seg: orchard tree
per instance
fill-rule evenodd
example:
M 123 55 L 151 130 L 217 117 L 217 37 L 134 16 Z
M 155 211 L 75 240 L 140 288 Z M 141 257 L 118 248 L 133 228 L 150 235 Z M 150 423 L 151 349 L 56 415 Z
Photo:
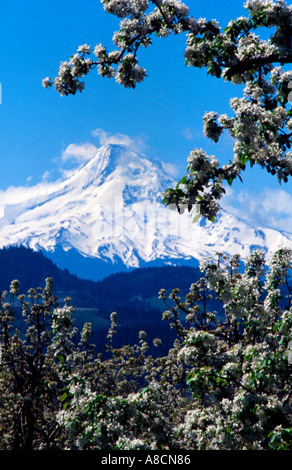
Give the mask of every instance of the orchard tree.
M 228 450 L 260 449 L 291 450 L 292 442 L 291 420 L 292 416 L 291 380 L 292 290 L 289 279 L 292 266 L 292 251 L 281 247 L 266 264 L 264 253 L 256 251 L 246 260 L 244 270 L 238 255 L 229 260 L 220 255 L 217 260 L 207 260 L 201 267 L 204 276 L 190 287 L 189 293 L 182 299 L 178 289 L 174 289 L 168 297 L 162 288 L 159 295 L 168 308 L 162 316 L 178 334 L 173 347 L 156 358 L 147 354 L 146 332 L 141 332 L 139 345 L 114 349 L 110 343 L 116 328 L 116 314 L 112 314 L 107 357 L 99 354 L 86 377 L 78 371 L 66 369 L 67 388 L 63 397 L 64 409 L 58 408 L 57 421 L 64 433 L 67 449 L 173 449 Z M 207 112 L 203 118 L 205 135 L 216 143 L 225 131 L 234 139 L 234 159 L 224 166 L 200 149 L 195 149 L 189 154 L 187 172 L 175 187 L 166 191 L 164 201 L 167 205 L 198 207 L 201 215 L 211 220 L 215 219 L 226 182 L 231 185 L 249 165 L 257 164 L 285 183 L 292 174 L 291 144 L 292 134 L 292 112 L 289 105 L 292 87 L 292 71 L 285 69 L 292 61 L 291 35 L 292 25 L 292 7 L 282 0 L 246 0 L 247 16 L 234 19 L 222 30 L 216 20 L 196 19 L 190 16 L 188 7 L 178 0 L 101 0 L 105 10 L 121 18 L 120 29 L 112 36 L 116 50 L 109 52 L 100 44 L 92 48 L 86 44 L 81 46 L 69 61 L 61 63 L 58 75 L 54 80 L 47 78 L 42 82 L 45 87 L 54 86 L 61 95 L 76 94 L 84 89 L 83 77 L 96 67 L 100 76 L 112 78 L 125 87 L 134 88 L 146 78 L 146 71 L 138 62 L 139 48 L 151 46 L 153 36 L 164 37 L 173 34 L 186 34 L 185 60 L 188 66 L 206 68 L 208 74 L 232 83 L 243 85 L 243 96 L 231 100 L 231 115 L 219 115 L 214 111 Z M 225 315 L 224 319 L 206 308 L 207 295 L 218 301 Z M 161 340 L 156 337 L 154 344 L 160 348 Z M 271 32 L 267 40 L 266 30 Z
M 173 34 L 186 34 L 185 62 L 189 66 L 206 68 L 208 74 L 232 83 L 245 85 L 243 96 L 230 100 L 231 114 L 218 115 L 215 111 L 206 112 L 203 118 L 205 135 L 217 143 L 224 131 L 234 139 L 234 159 L 223 166 L 212 156 L 208 156 L 204 150 L 196 148 L 189 154 L 187 172 L 174 188 L 165 191 L 164 203 L 175 206 L 180 210 L 180 205 L 187 205 L 189 210 L 196 206 L 202 216 L 214 221 L 220 207 L 218 202 L 225 192 L 224 183 L 231 185 L 236 178 L 240 178 L 247 165 L 257 164 L 282 181 L 287 182 L 292 173 L 292 154 L 290 150 L 292 135 L 292 111 L 289 103 L 292 99 L 292 72 L 284 67 L 292 62 L 292 7 L 283 0 L 247 0 L 244 5 L 248 14 L 233 20 L 222 30 L 217 21 L 193 18 L 185 4 L 176 0 L 100 0 L 106 11 L 121 18 L 120 28 L 113 36 L 114 50 L 109 52 L 100 43 L 92 48 L 86 44 L 80 46 L 75 54 L 68 61 L 62 62 L 57 76 L 54 80 L 49 78 L 43 80 L 43 87 L 53 86 L 62 95 L 76 94 L 84 89 L 82 78 L 95 68 L 102 77 L 113 78 L 124 87 L 133 88 L 146 78 L 146 70 L 138 63 L 139 48 L 151 46 L 153 36 L 163 37 Z M 270 30 L 270 38 L 266 39 L 266 30 Z
M 11 282 L 10 293 L 2 293 L 0 305 L 0 450 L 41 450 L 48 449 L 97 450 L 101 449 L 120 450 L 188 449 L 193 450 L 292 450 L 291 346 L 292 334 L 292 288 L 288 279 L 292 264 L 292 250 L 280 248 L 266 265 L 264 253 L 255 251 L 246 261 L 244 271 L 240 270 L 240 258 L 236 255 L 230 260 L 220 255 L 217 260 L 208 260 L 200 266 L 204 276 L 192 285 L 183 299 L 178 289 L 174 289 L 168 296 L 163 288 L 158 294 L 167 307 L 163 317 L 178 334 L 172 345 L 166 349 L 160 338 L 154 338 L 153 342 L 160 352 L 155 357 L 150 354 L 146 331 L 139 332 L 139 344 L 125 345 L 118 349 L 113 347 L 113 336 L 118 333 L 117 326 L 118 317 L 115 312 L 110 315 L 111 323 L 106 340 L 104 351 L 96 353 L 90 343 L 91 325 L 85 322 L 78 343 L 74 325 L 73 308 L 66 305 L 58 307 L 52 288 L 52 278 L 47 278 L 45 288 L 29 289 L 27 296 L 20 294 L 19 281 Z M 220 304 L 225 315 L 220 318 L 206 306 L 207 295 Z M 16 310 L 20 306 L 24 320 L 21 324 Z
M 11 283 L 10 292 L 2 292 L 0 298 L 0 450 L 26 450 L 63 448 L 65 436 L 56 419 L 56 413 L 63 408 L 64 393 L 68 384 L 68 376 L 72 381 L 72 374 L 83 376 L 92 357 L 92 349 L 88 342 L 89 335 L 91 328 L 86 323 L 81 333 L 80 343 L 76 345 L 76 339 L 77 329 L 73 327 L 73 308 L 66 304 L 61 308 L 57 306 L 57 298 L 53 292 L 53 279 L 48 277 L 44 288 L 31 288 L 26 295 L 20 293 L 20 284 L 17 279 Z
M 173 346 L 162 355 L 154 358 L 149 353 L 146 332 L 140 332 L 140 344 L 114 349 L 109 341 L 108 357 L 98 356 L 91 374 L 85 379 L 74 373 L 68 386 L 68 398 L 65 408 L 56 414 L 60 427 L 68 430 L 67 448 L 86 450 L 108 449 L 115 450 L 154 450 L 158 449 L 221 450 L 292 450 L 291 340 L 292 336 L 291 286 L 288 281 L 292 258 L 292 250 L 280 249 L 273 256 L 267 266 L 264 253 L 256 251 L 246 261 L 244 272 L 240 268 L 240 258 L 236 255 L 230 260 L 220 255 L 217 261 L 209 260 L 202 264 L 203 277 L 191 285 L 184 299 L 176 288 L 169 295 L 161 288 L 159 295 L 167 307 L 163 317 L 177 333 Z M 215 313 L 207 310 L 205 301 L 207 291 L 223 308 L 225 318 L 220 319 Z M 117 315 L 113 314 L 109 337 L 110 341 L 116 329 Z M 153 342 L 158 348 L 162 345 L 158 337 Z

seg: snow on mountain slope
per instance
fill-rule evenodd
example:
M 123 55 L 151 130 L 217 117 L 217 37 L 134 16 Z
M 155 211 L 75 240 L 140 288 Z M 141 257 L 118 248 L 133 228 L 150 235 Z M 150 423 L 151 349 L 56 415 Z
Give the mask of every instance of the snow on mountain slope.
M 52 183 L 41 184 L 28 188 L 12 188 L 0 194 L 0 247 L 12 245 L 21 245 L 51 253 L 60 248 L 68 252 L 73 249 L 84 256 L 114 263 L 118 261 L 128 267 L 137 267 L 144 263 L 159 260 L 166 262 L 177 259 L 193 259 L 200 260 L 219 251 L 229 254 L 239 253 L 244 259 L 254 248 L 263 248 L 269 255 L 282 245 L 292 246 L 292 235 L 267 228 L 255 228 L 222 209 L 216 223 L 207 222 L 193 223 L 191 215 L 187 213 L 180 215 L 161 204 L 161 196 L 163 191 L 174 184 L 160 162 L 151 160 L 142 155 L 133 152 L 127 147 L 116 145 L 107 145 L 100 148 L 96 154 L 66 179 Z

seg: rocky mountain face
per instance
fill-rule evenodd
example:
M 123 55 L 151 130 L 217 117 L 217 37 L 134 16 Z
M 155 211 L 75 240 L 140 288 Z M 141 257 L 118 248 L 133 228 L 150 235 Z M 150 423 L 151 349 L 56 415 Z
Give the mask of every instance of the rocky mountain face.
M 151 160 L 144 155 L 133 152 L 128 147 L 116 145 L 107 145 L 100 148 L 95 155 L 68 177 L 53 183 L 40 184 L 23 190 L 20 197 L 16 191 L 2 192 L 0 196 L 0 248 L 10 246 L 22 245 L 44 253 L 62 268 L 67 268 L 80 277 L 97 280 L 111 273 L 149 265 L 158 266 L 169 264 L 186 264 L 197 265 L 199 261 L 220 251 L 229 255 L 238 253 L 244 258 L 255 248 L 265 249 L 268 256 L 280 246 L 292 246 L 292 235 L 264 227 L 256 228 L 237 218 L 232 214 L 222 210 L 215 223 L 203 221 L 194 224 L 192 215 L 186 212 L 181 214 L 162 205 L 162 192 L 175 184 L 160 161 Z

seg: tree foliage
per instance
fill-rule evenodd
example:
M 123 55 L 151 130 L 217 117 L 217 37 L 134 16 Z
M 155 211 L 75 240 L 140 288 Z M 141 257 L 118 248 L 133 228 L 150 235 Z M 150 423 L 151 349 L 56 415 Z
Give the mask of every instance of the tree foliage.
M 151 46 L 153 36 L 163 37 L 173 34 L 186 34 L 185 62 L 187 66 L 206 69 L 208 74 L 232 83 L 244 85 L 243 97 L 231 99 L 231 115 L 219 115 L 214 111 L 206 112 L 203 118 L 205 135 L 216 143 L 226 131 L 234 141 L 234 152 L 233 161 L 221 166 L 214 156 L 208 156 L 203 149 L 195 149 L 189 154 L 186 174 L 175 187 L 166 191 L 164 201 L 167 205 L 186 206 L 191 210 L 195 206 L 201 216 L 214 220 L 220 207 L 218 202 L 225 192 L 224 183 L 231 185 L 235 178 L 240 178 L 247 165 L 257 164 L 279 178 L 279 182 L 287 182 L 292 173 L 291 155 L 292 121 L 292 111 L 288 103 L 291 99 L 292 71 L 284 69 L 292 60 L 292 7 L 283 0 L 247 0 L 244 5 L 248 15 L 232 20 L 223 30 L 216 20 L 196 19 L 189 14 L 189 8 L 182 2 L 175 0 L 100 0 L 106 11 L 121 18 L 120 28 L 113 36 L 114 50 L 109 52 L 100 44 L 92 48 L 86 44 L 81 46 L 69 61 L 62 62 L 57 76 L 54 80 L 47 78 L 42 82 L 45 87 L 53 86 L 62 95 L 74 94 L 84 89 L 82 78 L 96 67 L 100 76 L 112 78 L 125 87 L 134 88 L 146 78 L 146 70 L 138 63 L 139 48 Z M 271 37 L 266 39 L 268 31 Z
M 96 353 L 90 343 L 91 325 L 85 322 L 78 343 L 69 301 L 59 308 L 52 290 L 52 278 L 47 278 L 45 289 L 30 289 L 27 297 L 20 295 L 18 281 L 13 281 L 10 288 L 11 302 L 6 302 L 2 293 L 0 319 L 1 356 L 0 371 L 0 449 L 96 449 L 283 450 L 292 449 L 292 399 L 291 395 L 292 339 L 292 287 L 289 280 L 292 264 L 292 251 L 281 247 L 266 264 L 264 252 L 256 251 L 249 256 L 242 270 L 239 255 L 228 259 L 222 255 L 201 264 L 202 277 L 191 284 L 189 292 L 182 298 L 177 287 L 168 296 L 163 288 L 158 295 L 166 305 L 163 318 L 177 334 L 172 346 L 166 351 L 159 336 L 152 341 L 161 353 L 154 357 L 150 354 L 146 331 L 140 331 L 137 344 L 113 348 L 113 339 L 117 332 L 117 313 L 113 312 L 104 351 Z M 166 192 L 165 203 L 178 205 L 199 206 L 201 215 L 213 220 L 219 208 L 218 203 L 224 192 L 223 182 L 231 183 L 249 165 L 257 163 L 285 182 L 291 174 L 291 158 L 292 114 L 287 108 L 292 73 L 282 68 L 292 60 L 291 43 L 292 8 L 282 0 L 249 0 L 244 3 L 249 15 L 232 20 L 223 32 L 216 21 L 191 18 L 187 5 L 175 0 L 102 0 L 105 10 L 121 18 L 120 28 L 113 38 L 116 50 L 108 53 L 101 44 L 92 49 L 87 45 L 80 46 L 69 62 L 63 62 L 56 80 L 44 79 L 44 87 L 53 85 L 61 95 L 73 94 L 85 88 L 81 78 L 96 66 L 100 75 L 114 78 L 124 86 L 133 88 L 146 77 L 146 71 L 138 63 L 138 48 L 150 46 L 153 34 L 162 38 L 172 33 L 188 35 L 185 53 L 187 65 L 206 68 L 210 75 L 244 85 L 244 96 L 231 101 L 232 117 L 209 112 L 204 116 L 204 133 L 216 143 L 225 130 L 234 138 L 234 159 L 220 168 L 218 160 L 195 148 L 189 156 L 187 173 L 175 188 Z M 21 302 L 26 332 L 15 329 L 14 310 L 15 302 Z M 211 298 L 221 303 L 224 319 L 207 307 Z M 267 41 L 254 33 L 270 27 L 271 37 Z
M 47 278 L 45 288 L 30 288 L 26 296 L 20 293 L 20 284 L 18 280 L 14 280 L 11 284 L 9 293 L 5 292 L 1 293 L 0 334 L 0 433 L 1 437 L 0 450 L 26 450 L 58 447 L 62 441 L 60 428 L 56 420 L 55 415 L 62 406 L 60 398 L 67 383 L 67 374 L 74 369 L 76 373 L 86 361 L 88 350 L 81 341 L 79 346 L 75 347 L 73 340 L 77 332 L 73 327 L 71 307 L 67 305 L 62 308 L 57 308 L 57 299 L 53 292 L 53 278 Z M 22 311 L 22 321 L 17 321 L 14 311 L 20 303 Z M 10 302 L 6 301 L 6 297 L 10 297 Z
M 253 252 L 241 271 L 239 257 L 235 256 L 229 260 L 219 254 L 217 260 L 209 260 L 201 265 L 202 277 L 192 284 L 188 293 L 182 299 L 176 287 L 168 296 L 163 288 L 158 294 L 167 307 L 162 317 L 178 335 L 167 352 L 158 336 L 153 342 L 161 353 L 154 357 L 150 354 L 146 331 L 140 331 L 138 344 L 113 348 L 113 339 L 117 332 L 117 313 L 111 313 L 111 324 L 103 352 L 96 353 L 90 343 L 91 325 L 85 322 L 78 343 L 72 317 L 73 308 L 66 305 L 58 307 L 52 291 L 52 278 L 47 278 L 45 289 L 29 289 L 28 298 L 19 294 L 19 281 L 11 282 L 11 303 L 2 301 L 0 318 L 1 336 L 0 395 L 1 449 L 80 449 L 85 450 L 108 449 L 116 450 L 141 449 L 239 450 L 244 449 L 291 450 L 292 442 L 291 352 L 292 328 L 291 298 L 292 290 L 289 280 L 292 258 L 291 250 L 281 249 L 273 255 L 267 273 L 263 252 Z M 26 331 L 21 333 L 14 327 L 13 304 L 21 302 Z M 206 309 L 206 294 L 221 302 L 226 319 L 219 319 L 215 312 Z

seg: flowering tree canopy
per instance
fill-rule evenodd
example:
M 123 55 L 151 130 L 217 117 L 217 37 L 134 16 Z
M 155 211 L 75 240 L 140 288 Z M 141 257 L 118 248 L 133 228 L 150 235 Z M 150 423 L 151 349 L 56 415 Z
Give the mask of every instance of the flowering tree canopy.
M 187 205 L 190 211 L 196 205 L 203 217 L 214 220 L 219 209 L 218 200 L 225 194 L 224 183 L 231 185 L 235 178 L 239 178 L 248 163 L 252 166 L 256 163 L 286 183 L 292 172 L 292 155 L 290 150 L 292 134 L 292 112 L 289 102 L 292 97 L 292 71 L 285 70 L 285 65 L 292 63 L 292 5 L 288 6 L 284 0 L 247 0 L 244 5 L 248 15 L 232 20 L 223 31 L 216 20 L 196 19 L 189 15 L 189 8 L 178 0 L 101 0 L 105 10 L 121 18 L 120 29 L 112 35 L 116 50 L 109 52 L 100 44 L 92 48 L 86 44 L 81 45 L 69 61 L 62 62 L 57 76 L 54 80 L 47 78 L 43 80 L 43 87 L 53 86 L 62 95 L 76 94 L 84 89 L 82 78 L 96 67 L 100 76 L 112 78 L 125 87 L 134 88 L 146 78 L 146 70 L 138 63 L 138 53 L 140 46 L 147 47 L 151 45 L 153 36 L 164 37 L 173 34 L 186 34 L 185 60 L 187 65 L 200 68 L 206 67 L 208 74 L 235 84 L 245 84 L 243 97 L 232 99 L 230 103 L 232 115 L 219 115 L 213 111 L 206 113 L 203 118 L 205 135 L 216 143 L 225 130 L 234 140 L 234 158 L 229 163 L 221 166 L 213 156 L 209 156 L 201 149 L 194 149 L 188 159 L 187 173 L 175 187 L 166 191 L 164 199 L 165 204 Z M 271 31 L 270 39 L 262 39 L 256 32 L 263 33 L 267 29 Z
M 139 344 L 133 347 L 125 346 L 120 350 L 111 349 L 111 340 L 117 324 L 116 313 L 111 316 L 112 323 L 109 333 L 109 350 L 114 355 L 106 360 L 99 358 L 95 363 L 95 373 L 85 380 L 82 374 L 74 374 L 68 387 L 67 406 L 57 414 L 59 425 L 69 431 L 67 447 L 88 450 L 103 449 L 134 450 L 173 449 L 212 450 L 291 450 L 292 443 L 291 360 L 291 330 L 292 326 L 291 297 L 292 290 L 287 281 L 291 270 L 292 252 L 288 249 L 280 249 L 272 256 L 267 271 L 264 253 L 256 250 L 246 261 L 244 271 L 240 273 L 240 258 L 236 255 L 229 261 L 221 254 L 216 262 L 209 260 L 200 266 L 205 275 L 192 285 L 183 300 L 179 289 L 174 289 L 168 297 L 164 288 L 158 294 L 168 307 L 162 316 L 177 333 L 177 338 L 165 356 L 154 357 L 149 354 L 146 332 L 141 331 Z M 207 296 L 212 300 L 218 299 L 223 307 L 224 317 L 220 319 L 216 313 L 208 311 L 205 300 Z M 152 341 L 160 349 L 161 343 L 158 337 Z

